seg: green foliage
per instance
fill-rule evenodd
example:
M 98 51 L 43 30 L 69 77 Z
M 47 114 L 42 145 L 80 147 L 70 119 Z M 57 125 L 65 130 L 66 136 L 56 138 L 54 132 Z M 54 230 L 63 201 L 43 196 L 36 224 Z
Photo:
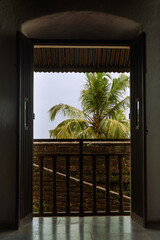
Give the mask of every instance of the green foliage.
M 129 132 L 130 128 L 129 123 L 123 111 L 130 107 L 130 100 L 129 96 L 125 96 L 125 92 L 129 85 L 129 80 L 127 76 L 122 73 L 119 78 L 115 78 L 112 80 L 110 75 L 103 72 L 104 73 L 86 73 L 86 82 L 84 88 L 81 92 L 80 99 L 81 101 L 82 111 L 66 104 L 59 104 L 54 106 L 49 110 L 50 116 L 50 120 L 53 121 L 57 114 L 61 113 L 63 117 L 67 116 L 69 118 L 62 122 L 54 129 L 50 131 L 50 137 L 59 139 L 66 138 L 104 138 L 108 139 L 123 138 L 128 138 L 130 133 Z

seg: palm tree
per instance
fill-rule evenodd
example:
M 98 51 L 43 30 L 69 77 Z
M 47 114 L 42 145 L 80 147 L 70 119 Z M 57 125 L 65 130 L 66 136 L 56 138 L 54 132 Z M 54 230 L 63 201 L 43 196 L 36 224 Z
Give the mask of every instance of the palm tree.
M 59 139 L 76 138 L 89 138 L 102 139 L 128 138 L 130 129 L 129 122 L 126 118 L 124 111 L 125 109 L 129 108 L 130 102 L 129 96 L 125 96 L 125 91 L 128 86 L 129 88 L 129 79 L 126 75 L 122 74 L 117 78 L 112 79 L 110 75 L 103 72 L 104 73 L 86 73 L 86 82 L 84 88 L 81 92 L 80 98 L 81 102 L 82 110 L 73 107 L 66 104 L 59 104 L 54 106 L 49 110 L 50 116 L 50 120 L 53 121 L 57 114 L 61 113 L 65 117 L 67 115 L 68 119 L 63 121 L 54 129 L 50 131 L 50 137 Z

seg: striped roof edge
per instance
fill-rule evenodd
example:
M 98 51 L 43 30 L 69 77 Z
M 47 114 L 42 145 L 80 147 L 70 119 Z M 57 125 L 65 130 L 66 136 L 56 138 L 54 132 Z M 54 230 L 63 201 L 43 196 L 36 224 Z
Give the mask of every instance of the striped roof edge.
M 39 47 L 34 49 L 34 71 L 37 72 L 130 72 L 130 48 L 102 48 L 69 48 L 71 47 L 63 48 L 51 48 Z

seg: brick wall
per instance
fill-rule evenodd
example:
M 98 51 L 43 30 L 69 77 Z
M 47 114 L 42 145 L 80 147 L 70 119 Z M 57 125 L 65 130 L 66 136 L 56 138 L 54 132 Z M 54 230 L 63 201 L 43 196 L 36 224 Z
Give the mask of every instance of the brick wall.
M 39 161 L 38 154 L 69 154 L 79 154 L 79 144 L 75 142 L 34 142 L 34 164 L 37 164 L 34 166 L 33 181 L 33 204 L 34 212 L 38 212 L 39 204 Z M 83 153 L 92 153 L 96 154 L 100 153 L 119 154 L 127 154 L 127 156 L 123 158 L 123 178 L 124 194 L 129 196 L 130 192 L 130 141 L 105 141 L 100 142 L 85 142 L 83 148 Z M 58 157 L 57 162 L 57 208 L 58 212 L 64 212 L 66 207 L 66 161 L 65 157 Z M 74 178 L 70 178 L 70 187 L 71 199 L 70 205 L 71 211 L 79 211 L 79 182 L 74 179 L 79 179 L 79 161 L 78 157 L 71 157 L 70 162 L 70 176 Z M 52 194 L 52 168 L 52 159 L 46 157 L 44 160 L 44 167 L 45 167 L 43 176 L 44 178 L 43 192 L 44 196 L 44 212 L 51 212 L 52 208 L 52 203 L 53 199 Z M 97 211 L 104 211 L 105 209 L 105 187 L 105 161 L 104 157 L 97 157 L 96 178 L 97 185 L 103 189 L 97 188 Z M 84 157 L 84 181 L 86 181 L 86 184 L 84 184 L 84 211 L 92 211 L 92 187 L 90 183 L 92 184 L 92 157 Z M 118 157 L 111 157 L 110 162 L 110 186 L 112 191 L 118 192 Z M 118 196 L 115 194 L 110 194 L 111 202 L 111 210 L 118 210 Z M 124 210 L 130 210 L 130 201 L 124 198 Z

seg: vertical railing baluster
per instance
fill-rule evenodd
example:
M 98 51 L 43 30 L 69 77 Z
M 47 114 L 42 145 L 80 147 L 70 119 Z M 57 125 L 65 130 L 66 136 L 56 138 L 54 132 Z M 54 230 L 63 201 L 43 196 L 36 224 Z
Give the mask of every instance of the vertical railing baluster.
M 40 176 L 40 198 L 39 211 L 39 215 L 41 215 L 42 217 L 43 213 L 43 165 L 44 157 L 42 156 L 39 157 L 39 162 Z
M 105 156 L 106 172 L 106 214 L 108 214 L 109 216 L 110 212 L 110 159 L 109 155 L 107 155 Z
M 119 172 L 119 213 L 121 213 L 122 215 L 123 211 L 123 168 L 122 170 L 123 163 L 122 165 L 123 156 L 119 155 L 118 158 Z
M 83 216 L 84 209 L 83 208 L 83 140 L 79 140 L 79 152 L 80 150 L 79 155 L 79 164 L 80 180 L 80 206 L 79 213 L 80 211 L 80 216 Z
M 57 156 L 53 156 L 52 162 L 53 170 L 53 198 L 52 211 L 53 215 L 57 213 L 57 195 L 56 182 L 56 178 L 57 164 Z
M 66 156 L 66 189 L 67 197 L 66 201 L 67 199 L 66 204 L 66 213 L 69 214 L 70 212 L 70 156 Z
M 94 215 L 97 211 L 96 200 L 96 156 L 92 156 L 92 161 L 93 175 L 93 213 Z

